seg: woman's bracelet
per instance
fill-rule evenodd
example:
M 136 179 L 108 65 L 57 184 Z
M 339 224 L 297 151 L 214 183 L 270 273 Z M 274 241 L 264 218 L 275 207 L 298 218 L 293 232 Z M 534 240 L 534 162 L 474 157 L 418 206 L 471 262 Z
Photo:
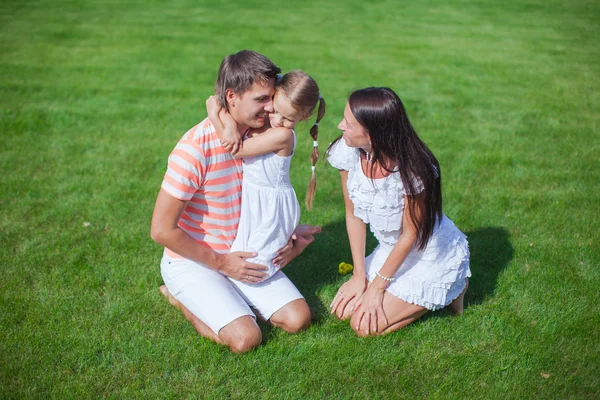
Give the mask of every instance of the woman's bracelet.
M 388 282 L 392 282 L 394 280 L 393 278 L 389 278 L 382 275 L 378 272 L 376 272 L 376 275 L 380 278 Z

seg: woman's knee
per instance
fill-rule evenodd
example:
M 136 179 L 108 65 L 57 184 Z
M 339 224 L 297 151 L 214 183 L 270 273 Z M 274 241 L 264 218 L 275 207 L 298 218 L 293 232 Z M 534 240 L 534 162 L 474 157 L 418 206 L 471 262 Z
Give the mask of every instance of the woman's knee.
M 347 305 L 343 311 L 341 315 L 342 316 L 335 314 L 335 315 L 338 319 L 342 321 L 346 321 L 350 319 L 352 317 L 353 313 L 353 312 L 350 305 Z
M 359 323 L 362 321 L 359 321 L 359 314 L 353 314 L 350 320 L 350 325 L 352 330 L 360 337 L 378 336 L 384 334 L 387 328 L 389 328 L 389 324 L 387 324 L 383 321 L 379 321 L 377 328 L 378 329 L 372 332 L 371 327 L 368 327 L 368 331 L 364 325 L 360 326 Z

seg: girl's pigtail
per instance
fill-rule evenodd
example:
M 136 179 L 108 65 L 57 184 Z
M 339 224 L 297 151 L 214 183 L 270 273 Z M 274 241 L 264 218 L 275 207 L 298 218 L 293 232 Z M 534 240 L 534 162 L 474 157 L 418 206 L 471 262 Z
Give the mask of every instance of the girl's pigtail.
M 313 148 L 311 154 L 312 171 L 311 175 L 311 179 L 308 188 L 306 198 L 306 205 L 308 210 L 311 211 L 312 209 L 312 204 L 316 189 L 316 177 L 315 173 L 316 165 L 319 157 L 318 142 L 318 127 L 320 122 L 325 114 L 326 108 L 326 104 L 324 99 L 319 94 L 319 102 L 317 116 L 315 123 L 310 130 L 310 134 L 313 139 Z

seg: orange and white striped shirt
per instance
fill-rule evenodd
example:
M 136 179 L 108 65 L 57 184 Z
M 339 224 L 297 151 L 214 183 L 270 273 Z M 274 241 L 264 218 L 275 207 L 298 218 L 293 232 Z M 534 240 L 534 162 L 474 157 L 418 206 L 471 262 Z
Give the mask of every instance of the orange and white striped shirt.
M 170 155 L 168 161 L 168 167 L 161 186 L 164 191 L 175 198 L 188 202 L 180 218 L 178 226 L 185 231 L 197 242 L 219 253 L 228 253 L 237 231 L 241 207 L 242 175 L 242 159 L 234 159 L 229 152 L 222 147 L 213 125 L 208 118 L 185 133 Z M 183 257 L 166 248 L 164 252 L 171 257 L 179 258 Z

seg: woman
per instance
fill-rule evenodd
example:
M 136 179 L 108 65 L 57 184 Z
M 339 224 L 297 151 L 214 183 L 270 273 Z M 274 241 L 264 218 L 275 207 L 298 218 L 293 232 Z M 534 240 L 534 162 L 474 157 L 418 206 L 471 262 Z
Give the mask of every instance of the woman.
M 367 88 L 351 93 L 344 112 L 344 118 L 337 127 L 344 132 L 328 149 L 328 161 L 340 171 L 346 209 L 346 222 L 354 265 L 353 275 L 338 291 L 331 305 L 331 311 L 341 319 L 351 318 L 351 327 L 360 336 L 383 334 L 402 328 L 421 317 L 429 310 L 435 310 L 451 304 L 455 313 L 462 313 L 464 295 L 467 289 L 470 274 L 468 245 L 466 238 L 442 212 L 441 177 L 439 163 L 411 126 L 401 101 L 390 88 Z M 366 223 L 380 243 L 372 254 L 365 258 Z

